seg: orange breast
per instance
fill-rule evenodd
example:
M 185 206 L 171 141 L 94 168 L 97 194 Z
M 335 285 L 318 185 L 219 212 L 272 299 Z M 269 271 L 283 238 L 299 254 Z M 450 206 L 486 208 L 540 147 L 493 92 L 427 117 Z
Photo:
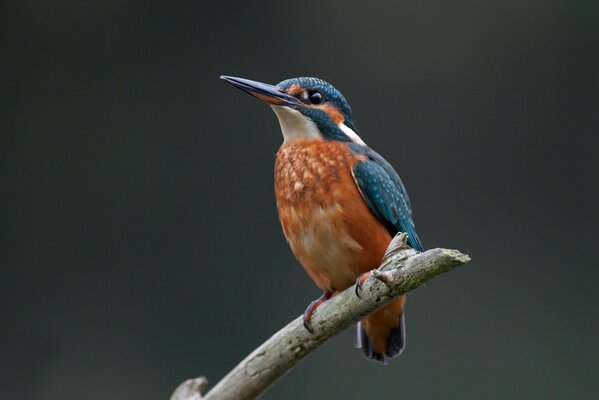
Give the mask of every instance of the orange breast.
M 337 292 L 351 286 L 359 274 L 378 266 L 391 239 L 388 232 L 372 213 L 361 196 L 351 174 L 352 166 L 361 160 L 344 143 L 319 140 L 295 140 L 283 144 L 277 153 L 275 168 L 275 190 L 280 221 L 285 235 L 294 254 L 309 275 L 323 291 Z

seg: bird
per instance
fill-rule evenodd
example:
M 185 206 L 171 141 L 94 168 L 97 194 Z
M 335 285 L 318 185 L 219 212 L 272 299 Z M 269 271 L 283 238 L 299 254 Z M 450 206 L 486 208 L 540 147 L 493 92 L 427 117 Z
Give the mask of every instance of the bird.
M 360 296 L 361 287 L 371 270 L 379 266 L 392 239 L 399 232 L 407 233 L 407 242 L 414 250 L 423 251 L 423 246 L 416 232 L 408 194 L 397 172 L 384 158 L 366 144 L 358 132 L 353 120 L 351 107 L 341 92 L 324 80 L 311 77 L 302 77 L 287 79 L 273 85 L 237 77 L 222 75 L 221 79 L 268 104 L 277 116 L 284 140 L 275 157 L 275 191 L 277 210 L 284 235 L 293 253 L 308 275 L 323 292 L 321 297 L 311 302 L 303 314 L 304 325 L 309 332 L 315 332 L 310 321 L 318 306 L 340 292 L 355 284 L 356 295 Z M 402 295 L 377 311 L 363 318 L 354 328 L 355 347 L 361 348 L 366 358 L 385 364 L 392 358 L 401 354 L 406 346 L 405 309 L 406 296 Z

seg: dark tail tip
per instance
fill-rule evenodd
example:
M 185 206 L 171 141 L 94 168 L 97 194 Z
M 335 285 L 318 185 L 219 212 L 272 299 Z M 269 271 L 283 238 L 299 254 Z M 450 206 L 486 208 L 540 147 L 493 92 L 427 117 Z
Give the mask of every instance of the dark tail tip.
M 384 355 L 374 350 L 372 344 L 362 326 L 360 322 L 356 325 L 355 331 L 354 344 L 356 348 L 361 348 L 365 357 L 386 365 L 389 359 L 400 355 L 406 347 L 406 340 L 405 317 L 402 313 L 400 325 L 392 329 L 387 344 L 387 349 Z
M 390 357 L 394 357 L 398 356 L 402 353 L 405 348 L 406 344 L 406 335 L 405 320 L 405 316 L 403 313 L 401 317 L 400 325 L 396 327 L 391 330 L 389 339 L 387 345 L 387 355 Z

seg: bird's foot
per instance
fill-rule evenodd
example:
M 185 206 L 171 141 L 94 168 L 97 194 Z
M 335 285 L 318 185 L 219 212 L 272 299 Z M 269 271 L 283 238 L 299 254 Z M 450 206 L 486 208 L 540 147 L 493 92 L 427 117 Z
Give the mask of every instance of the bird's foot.
M 361 299 L 361 292 L 363 284 L 367 278 L 371 275 L 371 271 L 367 271 L 369 272 L 362 273 L 356 280 L 355 289 L 355 293 L 357 297 Z
M 303 322 L 304 326 L 310 333 L 314 333 L 313 328 L 311 324 L 311 320 L 312 316 L 315 311 L 320 305 L 332 297 L 332 293 L 327 291 L 323 293 L 323 295 L 316 300 L 312 301 L 309 305 L 304 312 L 303 317 Z

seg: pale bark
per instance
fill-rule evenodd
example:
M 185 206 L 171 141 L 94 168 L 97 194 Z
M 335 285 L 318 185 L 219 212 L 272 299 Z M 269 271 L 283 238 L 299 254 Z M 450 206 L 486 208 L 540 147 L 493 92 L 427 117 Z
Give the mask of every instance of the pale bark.
M 391 301 L 396 297 L 416 288 L 438 275 L 449 271 L 468 262 L 470 258 L 458 251 L 438 248 L 418 253 L 406 245 L 406 234 L 398 234 L 391 243 L 380 266 L 364 283 L 360 298 L 356 297 L 354 285 L 321 305 L 314 314 L 312 320 L 314 334 L 310 334 L 304 327 L 301 316 L 295 319 L 252 352 L 202 397 L 201 393 L 206 385 L 205 378 L 190 379 L 181 384 L 172 396 L 170 400 L 234 400 L 255 399 L 263 393 L 277 380 L 308 354 L 330 338 Z

